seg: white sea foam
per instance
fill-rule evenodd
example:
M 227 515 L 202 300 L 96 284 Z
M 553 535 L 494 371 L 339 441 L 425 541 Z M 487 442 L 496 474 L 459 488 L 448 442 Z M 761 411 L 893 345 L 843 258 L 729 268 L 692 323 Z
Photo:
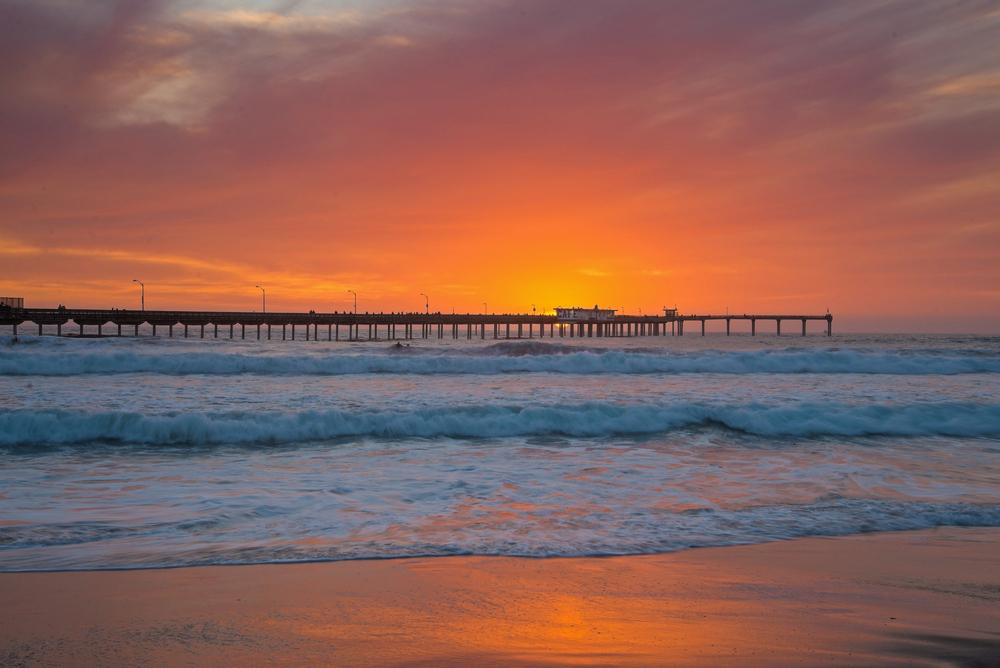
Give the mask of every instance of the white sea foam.
M 862 532 L 912 530 L 941 526 L 1000 527 L 1000 504 L 934 503 L 834 499 L 799 505 L 763 505 L 737 509 L 701 509 L 695 512 L 663 512 L 654 507 L 631 508 L 608 523 L 608 514 L 591 507 L 583 518 L 578 510 L 556 527 L 534 530 L 530 518 L 508 511 L 523 531 L 508 533 L 501 528 L 458 529 L 424 536 L 420 528 L 408 529 L 392 521 L 381 507 L 368 524 L 393 527 L 391 540 L 318 522 L 312 529 L 329 540 L 308 544 L 296 539 L 294 531 L 276 536 L 272 526 L 261 530 L 259 512 L 236 518 L 231 514 L 200 521 L 185 520 L 129 527 L 107 522 L 68 522 L 39 525 L 0 526 L 0 571 L 153 568 L 206 565 L 277 563 L 465 555 L 556 557 L 630 555 L 670 552 L 688 548 L 736 545 L 813 536 L 838 536 Z M 114 550 L 119 545 L 128 545 L 130 540 L 155 545 L 157 549 Z M 193 534 L 196 538 L 191 546 L 186 539 Z M 225 536 L 212 542 L 213 535 Z
M 651 374 L 655 373 L 788 374 L 939 374 L 1000 373 L 1000 356 L 965 352 L 866 351 L 827 349 L 672 352 L 578 349 L 551 344 L 536 344 L 534 348 L 497 346 L 457 353 L 408 350 L 404 352 L 279 354 L 152 349 L 140 351 L 107 347 L 29 350 L 12 346 L 0 350 L 0 375 L 38 375 L 61 376 L 148 373 L 168 375 L 224 375 L 247 374 L 272 375 L 441 374 L 485 375 L 541 372 L 567 374 Z
M 149 415 L 130 412 L 14 411 L 0 412 L 0 445 L 68 444 L 99 441 L 144 444 L 268 444 L 305 442 L 348 437 L 421 438 L 493 438 L 542 435 L 585 437 L 662 433 L 685 428 L 713 426 L 759 436 L 782 437 L 863 436 L 921 436 L 930 435 L 968 437 L 1000 435 L 1000 405 L 949 403 L 894 405 L 801 404 L 771 405 L 715 405 L 702 403 L 640 404 L 587 403 L 567 406 L 474 406 L 393 411 L 232 412 Z

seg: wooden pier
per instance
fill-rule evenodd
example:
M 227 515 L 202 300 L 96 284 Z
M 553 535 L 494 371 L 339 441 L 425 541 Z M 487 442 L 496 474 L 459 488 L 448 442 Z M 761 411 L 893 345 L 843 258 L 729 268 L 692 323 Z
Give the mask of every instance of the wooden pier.
M 150 328 L 153 336 L 212 338 L 220 338 L 332 341 L 439 339 L 447 338 L 492 339 L 683 336 L 686 324 L 700 325 L 700 335 L 705 336 L 708 321 L 725 321 L 725 335 L 732 335 L 732 321 L 750 321 L 750 335 L 757 336 L 759 322 L 774 322 L 774 333 L 782 336 L 782 322 L 799 324 L 801 336 L 806 336 L 808 321 L 823 321 L 827 337 L 832 335 L 832 315 L 749 314 L 729 314 L 615 315 L 612 319 L 563 321 L 552 315 L 504 314 L 380 313 L 290 313 L 122 310 L 118 309 L 80 309 L 0 308 L 0 326 L 9 326 L 15 337 L 28 323 L 31 333 L 81 337 L 122 336 L 139 336 L 141 325 Z

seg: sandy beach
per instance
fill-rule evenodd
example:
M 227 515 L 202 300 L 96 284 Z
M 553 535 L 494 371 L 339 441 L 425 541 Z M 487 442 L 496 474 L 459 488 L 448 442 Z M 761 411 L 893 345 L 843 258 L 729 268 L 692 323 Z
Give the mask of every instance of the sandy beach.
M 699 549 L 654 556 L 540 559 L 465 557 L 101 572 L 0 574 L 0 664 L 7 666 L 86 665 L 589 665 L 996 665 L 1000 646 L 1000 530 L 945 528 L 925 531 L 807 539 L 751 546 Z

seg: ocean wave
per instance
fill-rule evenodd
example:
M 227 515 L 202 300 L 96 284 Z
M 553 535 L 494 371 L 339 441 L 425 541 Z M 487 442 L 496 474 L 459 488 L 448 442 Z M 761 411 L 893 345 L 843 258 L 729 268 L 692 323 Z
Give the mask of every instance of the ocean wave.
M 965 352 L 862 351 L 839 349 L 792 349 L 757 351 L 726 351 L 666 352 L 582 349 L 564 345 L 535 343 L 528 345 L 501 344 L 460 352 L 415 348 L 392 349 L 373 353 L 329 353 L 283 354 L 234 352 L 166 351 L 150 346 L 150 350 L 121 350 L 114 347 L 50 349 L 38 352 L 11 347 L 0 351 L 0 374 L 14 376 L 62 376 L 143 373 L 170 375 L 255 375 L 463 374 L 488 375 L 518 373 L 605 374 L 708 373 L 731 374 L 856 374 L 945 375 L 979 373 L 1000 373 L 1000 356 Z
M 717 405 L 703 403 L 643 404 L 586 403 L 575 405 L 529 406 L 470 406 L 390 411 L 233 412 L 148 415 L 123 411 L 88 413 L 58 410 L 13 410 L 0 412 L 0 445 L 13 446 L 107 442 L 162 445 L 197 444 L 274 444 L 308 442 L 350 437 L 401 438 L 492 438 L 539 436 L 597 437 L 653 434 L 707 426 L 767 437 L 880 436 L 934 436 L 975 437 L 1000 435 L 1000 405 L 965 403 L 941 403 L 890 405 L 861 405 L 804 403 L 780 406 L 763 404 Z
M 610 522 L 605 512 L 597 530 L 585 523 L 569 527 L 511 533 L 501 530 L 465 527 L 444 537 L 439 534 L 424 536 L 419 528 L 409 531 L 397 526 L 391 536 L 355 537 L 348 531 L 324 527 L 322 540 L 309 545 L 270 525 L 263 535 L 257 522 L 241 526 L 235 535 L 224 535 L 206 543 L 202 532 L 189 521 L 133 525 L 81 522 L 0 527 L 0 572 L 91 569 L 126 569 L 451 556 L 460 555 L 530 557 L 534 558 L 637 555 L 673 552 L 694 547 L 723 547 L 818 536 L 841 536 L 872 532 L 917 530 L 943 526 L 1000 527 L 1000 504 L 933 503 L 844 498 L 797 505 L 767 505 L 736 509 L 704 509 L 697 512 L 663 512 L 653 508 L 633 509 Z M 223 523 L 222 529 L 235 529 Z

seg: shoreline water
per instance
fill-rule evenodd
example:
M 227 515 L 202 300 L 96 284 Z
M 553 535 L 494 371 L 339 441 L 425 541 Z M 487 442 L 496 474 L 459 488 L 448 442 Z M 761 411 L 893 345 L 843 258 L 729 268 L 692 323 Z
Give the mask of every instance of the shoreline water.
M 203 565 L 431 555 L 571 556 L 662 553 L 692 546 L 744 544 L 808 536 L 951 526 L 1000 526 L 1000 340 L 995 337 L 868 336 L 825 339 L 689 340 L 434 342 L 404 351 L 351 344 L 296 346 L 266 341 L 222 346 L 203 340 L 38 340 L 0 351 L 0 570 Z
M 697 549 L 662 555 L 590 558 L 452 557 L 140 570 L 0 574 L 0 662 L 4 665 L 211 665 L 216 664 L 345 665 L 714 665 L 737 662 L 741 665 L 986 665 L 1000 653 L 1000 529 L 946 528 L 920 531 L 866 534 L 837 538 L 807 538 L 748 546 Z

